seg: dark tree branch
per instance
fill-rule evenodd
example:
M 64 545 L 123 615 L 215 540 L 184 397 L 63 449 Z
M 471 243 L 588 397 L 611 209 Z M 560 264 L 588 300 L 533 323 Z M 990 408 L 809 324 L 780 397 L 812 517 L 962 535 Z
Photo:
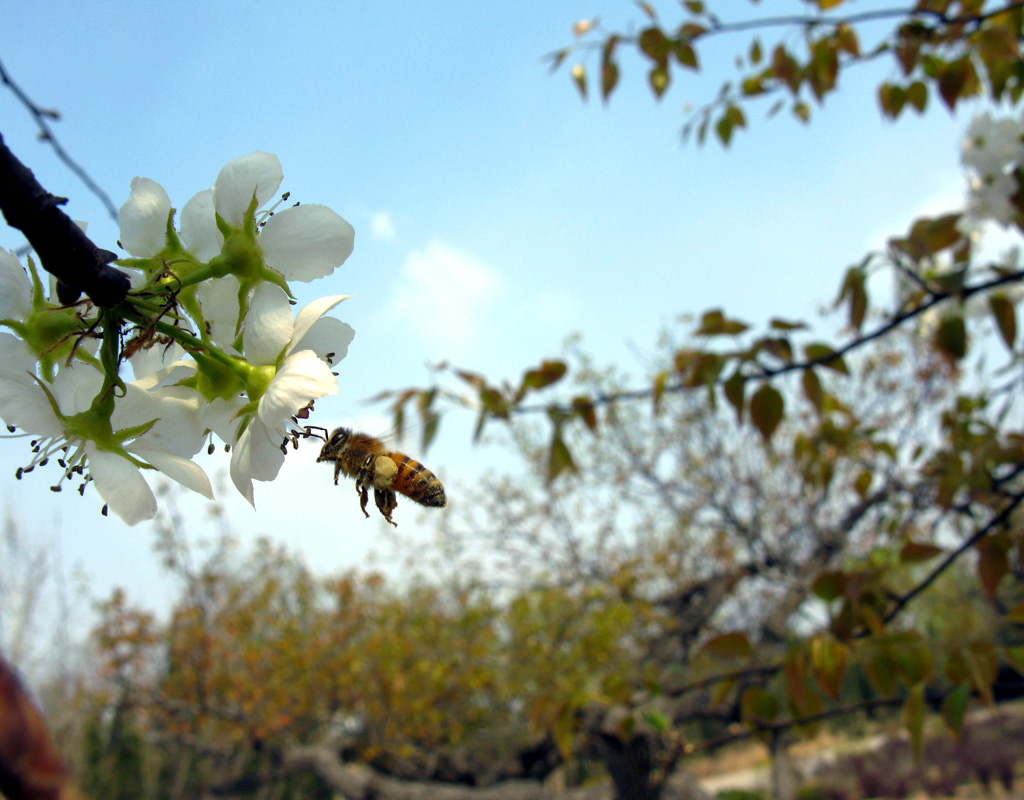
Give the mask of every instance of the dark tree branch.
M 969 297 L 1007 284 L 1024 282 L 1024 270 L 1017 270 L 953 292 L 943 292 L 933 291 L 931 297 L 912 309 L 898 314 L 870 331 L 849 341 L 844 345 L 821 357 L 794 361 L 779 367 L 762 366 L 757 371 L 740 375 L 743 382 L 770 379 L 820 366 L 826 366 L 841 359 L 846 355 L 877 339 L 881 338 L 910 320 L 920 316 L 931 308 L 955 298 L 965 300 Z M 654 387 L 595 395 L 587 398 L 594 407 L 614 404 L 620 402 L 654 398 L 655 391 Z M 514 405 L 508 408 L 508 414 L 549 413 L 553 411 L 571 415 L 574 410 L 572 404 Z M 677 393 L 704 387 L 708 384 L 693 385 L 683 380 L 664 386 L 663 393 Z M 726 379 L 720 378 L 712 385 L 722 387 Z
M 905 594 L 899 597 L 893 607 L 885 616 L 883 620 L 886 625 L 899 614 L 910 602 L 927 588 L 960 557 L 968 550 L 997 528 L 1007 526 L 1013 512 L 1024 498 L 1024 492 L 1018 492 L 1012 496 L 1011 500 L 998 514 L 991 518 L 987 524 L 980 528 L 944 559 L 923 579 Z
M 97 306 L 108 308 L 115 306 L 123 300 L 131 286 L 127 274 L 111 266 L 110 262 L 118 257 L 115 253 L 97 247 L 75 223 L 59 208 L 67 201 L 49 193 L 39 184 L 34 175 L 8 148 L 0 134 L 0 210 L 8 224 L 22 232 L 36 251 L 44 268 L 58 279 L 58 295 L 61 303 L 72 304 L 84 291 Z

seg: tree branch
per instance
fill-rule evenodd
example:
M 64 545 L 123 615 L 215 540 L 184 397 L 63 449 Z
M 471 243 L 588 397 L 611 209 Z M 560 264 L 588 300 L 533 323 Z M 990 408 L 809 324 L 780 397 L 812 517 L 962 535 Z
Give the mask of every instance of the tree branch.
M 130 287 L 129 275 L 109 265 L 118 256 L 110 251 L 98 248 L 74 222 L 58 207 L 66 203 L 66 198 L 59 198 L 49 193 L 39 184 L 34 175 L 8 148 L 0 134 L 0 210 L 9 225 L 22 231 L 38 255 L 44 268 L 58 278 L 58 296 L 63 304 L 73 304 L 84 291 L 97 306 L 108 308 L 115 306 L 123 300 Z

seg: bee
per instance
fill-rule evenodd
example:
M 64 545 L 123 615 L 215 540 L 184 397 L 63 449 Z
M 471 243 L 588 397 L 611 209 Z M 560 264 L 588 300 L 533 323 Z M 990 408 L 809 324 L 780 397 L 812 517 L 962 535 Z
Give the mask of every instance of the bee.
M 443 507 L 447 504 L 444 489 L 438 478 L 423 464 L 402 453 L 388 450 L 382 441 L 366 434 L 355 432 L 348 428 L 340 427 L 331 432 L 321 450 L 316 462 L 334 461 L 334 482 L 336 486 L 340 474 L 356 479 L 356 490 L 360 498 L 360 507 L 365 516 L 370 517 L 366 509 L 371 487 L 377 508 L 388 522 L 396 526 L 390 515 L 397 506 L 396 491 L 424 506 Z

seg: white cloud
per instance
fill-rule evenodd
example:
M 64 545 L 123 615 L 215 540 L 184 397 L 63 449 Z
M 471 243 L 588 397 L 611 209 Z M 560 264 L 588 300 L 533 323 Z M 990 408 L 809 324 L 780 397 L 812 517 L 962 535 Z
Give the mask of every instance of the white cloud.
M 381 211 L 371 215 L 369 224 L 371 238 L 375 240 L 388 241 L 394 241 L 397 237 L 397 230 L 393 218 L 389 212 Z
M 506 290 L 505 282 L 498 273 L 479 260 L 434 239 L 423 249 L 411 251 L 401 267 L 396 287 L 382 315 L 386 320 L 404 319 L 410 324 L 431 332 L 423 341 L 431 343 L 428 356 L 459 357 L 471 351 L 474 339 L 482 334 L 487 320 L 493 316 L 493 304 Z

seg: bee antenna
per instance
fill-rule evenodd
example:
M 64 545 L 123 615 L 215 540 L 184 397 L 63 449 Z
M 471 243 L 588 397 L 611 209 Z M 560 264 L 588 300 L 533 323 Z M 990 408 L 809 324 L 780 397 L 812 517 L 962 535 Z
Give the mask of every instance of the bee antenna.
M 304 426 L 304 434 L 305 438 L 316 438 L 321 439 L 326 442 L 328 438 L 328 432 L 326 428 L 315 426 Z M 319 430 L 322 434 L 313 433 Z

